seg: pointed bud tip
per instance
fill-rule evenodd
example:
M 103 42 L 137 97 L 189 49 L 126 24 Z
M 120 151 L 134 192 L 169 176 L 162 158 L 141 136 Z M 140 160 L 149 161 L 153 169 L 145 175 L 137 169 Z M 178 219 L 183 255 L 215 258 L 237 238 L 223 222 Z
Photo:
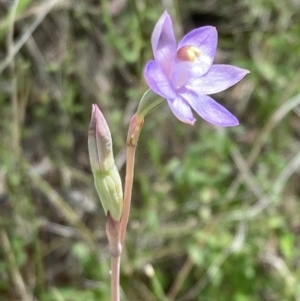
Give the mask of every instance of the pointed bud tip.
M 92 104 L 92 112 L 91 116 L 94 116 L 95 115 L 95 111 L 97 107 L 97 105 L 96 104 Z
M 89 129 L 88 141 L 89 151 L 90 160 L 93 171 L 97 170 L 103 172 L 111 168 L 114 162 L 111 133 L 108 125 L 102 113 L 96 104 L 92 104 L 92 114 Z
M 98 120 L 104 119 L 105 120 L 103 115 L 101 111 L 97 105 L 98 104 L 92 104 L 92 118 L 94 118 Z
M 98 111 L 100 111 L 97 105 L 96 104 L 92 104 L 91 120 L 90 123 L 90 130 L 93 131 L 93 130 L 96 131 L 96 127 L 98 122 L 96 121 L 99 120 L 98 113 Z
M 92 107 L 92 114 L 91 119 L 90 128 L 95 130 L 96 133 L 104 139 L 111 140 L 111 135 L 109 127 L 104 116 L 99 108 L 96 104 L 93 104 Z

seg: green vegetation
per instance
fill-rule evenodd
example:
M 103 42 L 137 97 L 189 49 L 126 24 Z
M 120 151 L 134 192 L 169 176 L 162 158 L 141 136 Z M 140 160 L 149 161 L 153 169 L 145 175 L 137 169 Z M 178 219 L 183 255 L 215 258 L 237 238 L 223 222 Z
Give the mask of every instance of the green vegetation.
M 233 64 L 252 71 L 241 83 L 215 97 L 240 119 L 241 125 L 235 128 L 215 128 L 199 118 L 193 127 L 178 122 L 165 104 L 147 117 L 138 146 L 132 210 L 121 267 L 122 300 L 139 301 L 207 301 L 283 301 L 300 300 L 300 201 L 300 146 L 299 142 L 300 128 L 300 6 L 298 1 L 257 0 L 249 1 L 136 0 L 66 1 L 15 0 L 0 2 L 0 226 L 0 300 L 87 301 L 109 300 L 109 251 L 105 233 L 105 216 L 95 191 L 88 158 L 87 135 L 92 103 L 97 103 L 107 119 L 113 136 L 116 161 L 123 177 L 125 170 L 125 144 L 128 122 L 147 88 L 142 76 L 143 66 L 152 56 L 150 37 L 154 24 L 166 6 L 174 21 L 178 39 L 193 28 L 205 25 L 215 25 L 219 33 L 217 62 Z

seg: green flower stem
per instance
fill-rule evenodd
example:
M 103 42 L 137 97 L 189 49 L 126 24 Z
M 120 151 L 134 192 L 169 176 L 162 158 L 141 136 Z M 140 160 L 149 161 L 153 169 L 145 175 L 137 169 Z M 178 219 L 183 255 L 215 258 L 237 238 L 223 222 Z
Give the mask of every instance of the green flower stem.
M 145 117 L 147 115 L 166 101 L 164 99 L 160 97 L 151 90 L 150 89 L 146 91 L 142 97 L 138 107 L 136 115 L 137 115 L 138 120 L 143 120 Z

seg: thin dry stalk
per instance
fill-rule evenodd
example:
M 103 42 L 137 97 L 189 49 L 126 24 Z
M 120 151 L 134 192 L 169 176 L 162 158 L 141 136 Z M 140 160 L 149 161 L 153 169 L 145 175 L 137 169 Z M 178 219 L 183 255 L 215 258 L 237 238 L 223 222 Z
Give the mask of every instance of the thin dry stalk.
M 296 108 L 300 103 L 300 94 L 299 94 L 292 98 L 287 101 L 276 110 L 265 126 L 253 147 L 246 161 L 250 169 L 252 167 L 263 146 L 266 142 L 272 131 L 288 113 Z M 223 202 L 230 202 L 235 196 L 242 182 L 242 178 L 239 173 L 234 181 L 228 190 L 226 195 Z
M 94 250 L 96 249 L 96 240 L 93 234 L 80 219 L 80 218 L 71 207 L 68 203 L 66 203 L 63 199 L 50 185 L 31 169 L 29 163 L 23 162 L 24 165 L 27 170 L 27 174 L 35 188 L 42 192 L 47 198 L 51 205 L 57 210 L 58 214 L 65 218 L 68 223 L 78 229 L 80 236 L 87 242 L 89 246 Z
M 44 10 L 40 13 L 28 28 L 23 34 L 17 42 L 13 45 L 12 49 L 5 58 L 0 64 L 0 73 L 9 66 L 11 62 L 14 58 L 15 56 L 20 50 L 30 37 L 32 34 L 45 18 L 50 12 L 57 3 L 59 1 L 63 1 L 61 0 L 53 0 L 46 3 L 48 4 L 44 6 Z
M 16 153 L 14 154 L 19 155 L 20 151 L 20 140 L 19 117 L 18 103 L 17 90 L 17 79 L 15 71 L 15 63 L 13 53 L 13 45 L 14 27 L 17 8 L 20 0 L 16 0 L 13 5 L 9 18 L 9 28 L 7 38 L 7 48 L 8 56 L 13 58 L 10 62 L 11 84 L 11 95 L 12 117 L 12 129 L 11 127 L 12 142 L 11 149 Z
M 28 293 L 26 289 L 25 283 L 17 264 L 8 236 L 5 230 L 1 228 L 0 233 L 0 238 L 1 244 L 3 248 L 6 260 L 8 264 L 12 282 L 19 297 L 21 301 L 31 301 L 32 299 Z
M 200 291 L 209 283 L 209 279 L 212 279 L 229 256 L 234 253 L 240 250 L 244 243 L 246 237 L 247 231 L 247 227 L 246 223 L 241 219 L 237 228 L 236 234 L 232 243 L 225 248 L 213 262 L 208 269 L 205 274 L 183 297 L 176 299 L 179 301 L 183 301 L 194 300 L 198 296 Z
M 243 209 L 244 210 L 238 210 L 233 212 L 226 217 L 226 220 L 234 221 L 243 219 L 250 220 L 256 217 L 260 213 L 276 198 L 281 194 L 287 182 L 292 175 L 296 171 L 300 168 L 300 152 L 294 156 L 294 157 L 290 162 L 279 175 L 275 181 L 274 180 L 273 189 L 269 193 L 265 195 L 261 198 L 259 198 L 258 202 L 251 207 L 251 208 L 247 210 Z

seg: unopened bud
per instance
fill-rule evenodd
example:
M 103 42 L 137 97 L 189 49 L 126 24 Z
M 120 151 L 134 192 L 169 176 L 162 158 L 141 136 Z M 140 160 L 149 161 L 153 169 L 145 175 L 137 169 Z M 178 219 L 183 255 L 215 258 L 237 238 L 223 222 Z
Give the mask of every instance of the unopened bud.
M 111 215 L 116 221 L 120 221 L 123 207 L 123 196 L 121 179 L 117 167 L 115 166 L 112 145 L 111 133 L 104 117 L 97 105 L 93 105 L 92 111 L 92 115 L 89 129 L 88 142 L 89 154 L 91 166 L 94 178 L 95 187 L 96 189 L 106 214 L 107 215 L 109 210 Z

